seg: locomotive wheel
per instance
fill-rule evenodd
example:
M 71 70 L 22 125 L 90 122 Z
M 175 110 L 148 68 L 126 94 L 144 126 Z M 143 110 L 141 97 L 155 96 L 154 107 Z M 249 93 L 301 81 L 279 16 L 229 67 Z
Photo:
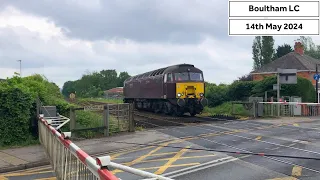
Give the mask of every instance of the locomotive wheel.
M 165 102 L 163 105 L 164 113 L 167 115 L 171 115 L 172 113 L 172 106 L 169 102 Z
M 158 102 L 154 102 L 153 105 L 153 109 L 154 113 L 160 113 L 161 111 L 161 104 Z
M 190 112 L 190 114 L 193 118 L 196 114 L 196 112 Z

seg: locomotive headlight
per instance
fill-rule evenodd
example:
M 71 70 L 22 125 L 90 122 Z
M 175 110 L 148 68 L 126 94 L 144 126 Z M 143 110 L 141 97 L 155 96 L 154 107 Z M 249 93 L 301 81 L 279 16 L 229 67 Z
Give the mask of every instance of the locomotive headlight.
M 178 93 L 177 96 L 180 97 L 181 97 L 181 93 Z
M 202 93 L 198 94 L 201 96 L 199 97 L 203 97 L 204 94 Z

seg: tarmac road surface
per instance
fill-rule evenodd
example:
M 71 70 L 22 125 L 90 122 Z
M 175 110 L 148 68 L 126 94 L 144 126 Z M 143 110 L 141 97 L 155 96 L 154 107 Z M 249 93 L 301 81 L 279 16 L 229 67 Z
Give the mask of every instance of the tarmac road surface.
M 218 150 L 223 150 L 260 153 L 294 156 L 299 156 L 320 158 L 320 145 L 319 141 L 320 137 L 320 120 L 314 120 L 306 122 L 284 123 L 269 123 L 247 120 L 249 121 L 238 121 L 212 122 L 209 124 L 203 124 L 195 126 L 171 127 L 157 131 L 177 137 L 177 140 L 159 143 L 158 145 L 180 147 L 179 148 L 152 146 L 111 154 L 112 161 L 157 174 L 161 174 L 174 179 L 179 179 L 191 180 L 195 179 L 212 180 L 278 180 L 292 180 L 296 179 L 309 180 L 316 180 L 320 179 L 320 160 L 301 159 L 297 159 L 278 157 L 272 157 L 213 152 L 204 150 L 206 148 Z M 48 180 L 55 179 L 54 174 L 49 166 L 42 167 L 16 172 L 12 172 L 4 174 L 0 174 L 0 180 L 7 179 L 12 180 L 29 179 Z M 116 176 L 122 179 L 144 179 L 115 169 L 110 169 Z M 193 150 L 187 148 L 202 148 L 203 150 Z

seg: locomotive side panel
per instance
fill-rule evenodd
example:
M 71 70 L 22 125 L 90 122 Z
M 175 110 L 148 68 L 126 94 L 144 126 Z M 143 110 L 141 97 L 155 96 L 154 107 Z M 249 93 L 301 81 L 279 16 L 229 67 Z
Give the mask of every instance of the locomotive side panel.
M 151 76 L 153 77 L 144 78 L 146 79 L 141 79 L 140 89 L 138 97 L 140 98 L 147 99 L 160 99 L 163 95 L 163 84 L 162 77 L 160 76 Z

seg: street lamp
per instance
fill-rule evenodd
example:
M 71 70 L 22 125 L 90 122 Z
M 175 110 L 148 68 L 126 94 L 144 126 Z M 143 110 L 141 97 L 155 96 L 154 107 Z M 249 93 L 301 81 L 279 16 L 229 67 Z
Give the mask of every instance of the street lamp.
M 21 70 L 21 64 L 22 60 L 16 60 L 19 61 L 20 65 L 20 74 L 19 72 L 20 76 L 21 77 L 22 77 Z

